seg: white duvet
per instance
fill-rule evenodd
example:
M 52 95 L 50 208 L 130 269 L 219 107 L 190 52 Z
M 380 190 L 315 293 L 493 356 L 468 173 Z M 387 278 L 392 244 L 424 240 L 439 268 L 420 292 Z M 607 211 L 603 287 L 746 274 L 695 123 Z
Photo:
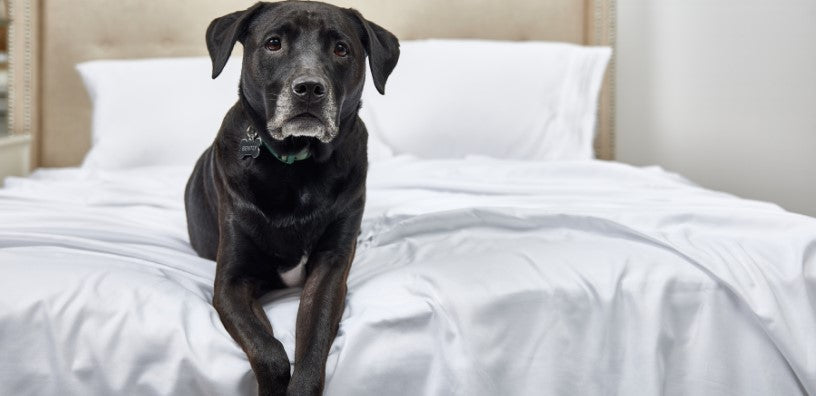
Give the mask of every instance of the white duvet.
M 776 206 L 705 190 L 662 170 L 595 161 L 568 163 L 511 162 L 476 158 L 432 161 L 400 158 L 372 165 L 369 176 L 367 213 L 350 277 L 346 309 L 327 363 L 326 395 L 816 395 L 816 219 L 785 212 Z M 210 303 L 215 263 L 198 258 L 188 245 L 182 196 L 189 168 L 147 168 L 112 172 L 73 169 L 42 171 L 27 179 L 10 179 L 0 193 L 0 395 L 250 395 L 256 392 L 255 380 L 244 354 L 225 331 Z M 265 306 L 277 335 L 292 357 L 298 288 L 271 294 Z

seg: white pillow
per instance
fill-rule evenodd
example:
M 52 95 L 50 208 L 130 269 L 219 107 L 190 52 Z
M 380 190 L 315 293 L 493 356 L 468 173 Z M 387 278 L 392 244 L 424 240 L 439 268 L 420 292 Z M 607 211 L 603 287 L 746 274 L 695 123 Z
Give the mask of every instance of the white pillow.
M 366 123 L 371 134 L 375 135 L 396 154 L 408 154 L 428 158 L 460 158 L 469 155 L 483 155 L 498 158 L 534 160 L 571 160 L 592 158 L 598 96 L 604 72 L 612 50 L 606 47 L 587 47 L 563 43 L 462 40 L 402 41 L 399 63 L 386 83 L 386 95 L 381 97 L 372 84 L 367 84 L 363 96 Z
M 229 108 L 238 100 L 238 86 L 242 61 L 240 57 L 231 57 L 219 78 L 211 79 L 211 60 L 207 57 L 167 58 L 132 60 L 101 60 L 82 63 L 76 66 L 92 101 L 92 146 L 82 165 L 86 168 L 112 169 L 159 165 L 193 165 L 200 155 L 213 141 Z M 382 146 L 374 136 L 369 141 L 369 159 L 373 161 L 391 156 L 389 148 Z
M 231 59 L 218 79 L 211 79 L 211 63 L 208 57 L 130 60 L 104 60 L 88 62 L 76 65 L 93 104 L 92 127 L 92 148 L 85 158 L 83 167 L 112 169 L 156 165 L 193 165 L 202 152 L 213 142 L 226 112 L 238 100 L 238 86 L 241 62 L 240 58 Z

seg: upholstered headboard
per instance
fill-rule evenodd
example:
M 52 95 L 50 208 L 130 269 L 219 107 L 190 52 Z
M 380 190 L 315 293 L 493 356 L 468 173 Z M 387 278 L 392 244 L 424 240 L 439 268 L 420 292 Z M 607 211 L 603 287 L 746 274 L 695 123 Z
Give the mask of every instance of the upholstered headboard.
M 249 0 L 72 0 L 12 0 L 11 64 L 11 128 L 15 134 L 32 134 L 32 166 L 70 166 L 79 164 L 90 146 L 90 102 L 73 65 L 92 59 L 206 55 L 204 32 L 211 19 L 254 4 Z M 483 38 L 513 40 L 551 40 L 593 45 L 614 45 L 614 0 L 407 0 L 395 1 L 373 0 L 326 0 L 337 5 L 357 8 L 367 17 L 393 32 L 401 39 L 438 38 Z M 613 83 L 614 63 L 611 63 L 602 93 L 596 151 L 599 158 L 612 159 L 614 155 Z

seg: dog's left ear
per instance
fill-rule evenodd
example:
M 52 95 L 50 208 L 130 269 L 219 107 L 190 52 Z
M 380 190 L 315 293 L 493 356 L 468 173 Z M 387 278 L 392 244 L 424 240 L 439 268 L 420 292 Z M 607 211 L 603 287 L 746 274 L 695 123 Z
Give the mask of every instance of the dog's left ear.
M 350 13 L 363 27 L 364 34 L 361 38 L 369 59 L 369 63 L 375 86 L 381 94 L 385 94 L 385 84 L 387 79 L 397 64 L 400 52 L 399 47 L 399 42 L 395 35 L 378 25 L 365 19 L 357 10 L 351 9 L 347 9 Z
M 264 5 L 260 2 L 245 10 L 234 12 L 218 18 L 212 21 L 208 27 L 206 33 L 206 42 L 208 50 L 212 63 L 212 78 L 214 79 L 221 73 L 227 62 L 237 41 L 242 40 L 253 17 Z

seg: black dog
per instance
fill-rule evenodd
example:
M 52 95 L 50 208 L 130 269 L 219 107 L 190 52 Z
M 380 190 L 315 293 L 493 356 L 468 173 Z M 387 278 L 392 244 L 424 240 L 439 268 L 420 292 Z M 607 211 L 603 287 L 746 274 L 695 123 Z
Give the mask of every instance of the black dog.
M 237 40 L 243 44 L 244 51 L 238 102 L 227 113 L 215 141 L 199 159 L 187 185 L 185 199 L 191 245 L 201 257 L 217 260 L 213 303 L 226 329 L 247 354 L 262 395 L 320 395 L 324 384 L 326 358 L 337 331 L 344 307 L 346 280 L 354 254 L 364 207 L 367 166 L 367 130 L 357 115 L 365 76 L 365 62 L 367 54 L 375 86 L 381 92 L 399 57 L 399 43 L 395 36 L 381 27 L 364 19 L 357 11 L 316 2 L 258 3 L 248 9 L 215 19 L 207 29 L 206 38 L 215 78 L 222 71 Z M 296 324 L 295 366 L 290 378 L 290 363 L 281 343 L 274 338 L 272 328 L 257 298 L 272 290 L 302 284 L 303 288 Z

